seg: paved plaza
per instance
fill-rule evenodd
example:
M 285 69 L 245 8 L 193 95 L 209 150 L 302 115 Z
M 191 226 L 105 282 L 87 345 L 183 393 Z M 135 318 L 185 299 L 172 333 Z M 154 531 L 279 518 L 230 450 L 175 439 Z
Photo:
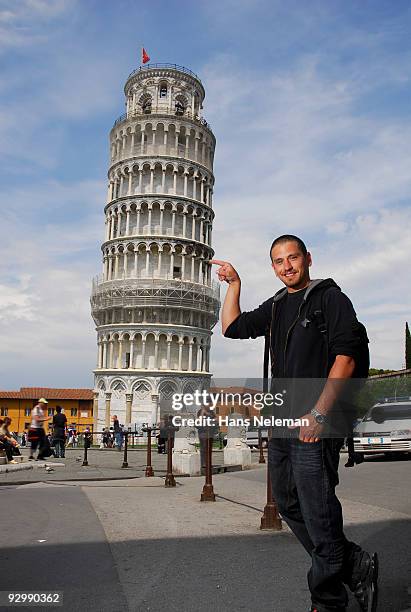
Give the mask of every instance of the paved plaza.
M 0 554 L 4 566 L 10 570 L 2 579 L 2 589 L 44 589 L 64 591 L 64 610 L 78 610 L 81 605 L 96 611 L 209 611 L 263 610 L 269 612 L 306 612 L 310 600 L 305 578 L 309 559 L 287 528 L 279 533 L 259 531 L 260 520 L 265 501 L 266 466 L 255 463 L 250 470 L 217 475 L 213 478 L 217 502 L 199 502 L 204 478 L 195 477 L 177 478 L 177 486 L 171 490 L 164 487 L 165 457 L 153 454 L 155 478 L 144 478 L 145 456 L 144 451 L 129 451 L 129 470 L 121 470 L 122 455 L 117 451 L 90 451 L 88 468 L 83 468 L 76 460 L 82 453 L 76 449 L 68 451 L 66 460 L 52 461 L 66 464 L 48 474 L 43 467 L 0 475 L 2 506 L 3 544 Z M 371 550 L 377 550 L 381 559 L 381 596 L 379 610 L 397 612 L 411 606 L 410 506 L 409 501 L 410 477 L 409 462 L 373 459 L 352 470 L 341 468 L 340 494 L 344 507 L 347 535 Z M 356 604 L 351 602 L 349 612 L 355 612 Z M 222 456 L 217 450 L 214 454 L 217 461 Z M 258 453 L 253 453 L 254 461 L 258 462 Z

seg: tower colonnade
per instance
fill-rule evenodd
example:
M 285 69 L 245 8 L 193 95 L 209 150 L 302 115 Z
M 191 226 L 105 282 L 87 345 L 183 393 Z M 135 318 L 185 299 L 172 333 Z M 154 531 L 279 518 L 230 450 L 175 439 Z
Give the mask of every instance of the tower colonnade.
M 214 217 L 212 210 L 191 201 L 186 202 L 179 200 L 174 202 L 169 199 L 134 199 L 118 202 L 106 207 L 106 215 L 105 222 L 106 226 L 105 239 L 107 241 L 122 237 L 142 235 L 152 235 L 180 237 L 204 243 L 211 247 L 212 222 Z
M 107 203 L 127 196 L 148 194 L 178 195 L 212 207 L 213 180 L 208 170 L 202 166 L 194 165 L 190 162 L 186 161 L 173 162 L 171 158 L 167 160 L 160 160 L 156 155 L 156 160 L 135 162 L 129 160 L 123 161 L 113 167 L 108 176 L 109 180 L 107 198 Z
M 201 164 L 211 169 L 214 156 L 214 141 L 204 128 L 199 129 L 194 125 L 182 125 L 180 129 L 167 117 L 163 121 L 154 123 L 143 120 L 141 124 L 130 121 L 128 127 L 114 126 L 111 136 L 111 163 L 113 164 L 126 157 L 157 155 L 171 156 L 175 158 L 184 158 Z
M 98 353 L 97 368 L 113 370 L 157 370 L 203 372 L 208 372 L 210 343 L 207 337 L 193 335 L 188 332 L 184 333 L 175 331 L 166 333 L 155 332 L 147 331 L 134 333 L 125 331 L 121 332 L 102 333 L 98 339 Z

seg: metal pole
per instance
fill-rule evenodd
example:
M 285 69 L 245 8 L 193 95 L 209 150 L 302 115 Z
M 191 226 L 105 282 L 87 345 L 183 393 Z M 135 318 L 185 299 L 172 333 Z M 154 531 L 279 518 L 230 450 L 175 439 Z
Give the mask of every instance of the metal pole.
M 167 472 L 165 482 L 165 487 L 175 487 L 176 485 L 175 479 L 172 470 L 172 461 L 173 439 L 171 433 L 171 427 L 168 428 L 167 459 Z
M 273 498 L 272 493 L 272 488 L 269 467 L 269 461 L 267 464 L 267 500 L 261 520 L 260 527 L 261 530 L 273 530 L 278 531 L 282 530 L 282 522 L 278 512 L 277 506 Z M 271 439 L 271 427 L 268 433 L 268 438 Z
M 84 454 L 82 466 L 88 466 L 88 443 L 86 438 L 84 435 Z
M 128 458 L 127 454 L 128 448 L 128 432 L 125 432 L 124 445 L 124 454 L 122 468 L 128 468 Z
M 151 436 L 152 428 L 148 427 L 144 430 L 147 431 L 147 463 L 145 471 L 145 476 L 148 477 L 153 477 L 154 475 L 154 471 L 152 466 L 151 441 Z
M 258 433 L 259 451 L 259 464 L 263 464 L 265 463 L 265 459 L 263 451 L 262 440 L 261 430 L 259 427 Z
M 206 447 L 206 461 L 205 478 L 205 482 L 201 496 L 201 501 L 211 501 L 215 502 L 216 500 L 213 488 L 212 479 L 212 438 L 207 432 Z

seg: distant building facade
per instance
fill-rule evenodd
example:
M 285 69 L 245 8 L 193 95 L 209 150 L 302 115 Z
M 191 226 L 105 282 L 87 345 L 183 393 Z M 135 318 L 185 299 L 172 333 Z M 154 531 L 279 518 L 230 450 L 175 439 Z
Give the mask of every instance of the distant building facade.
M 0 391 L 0 417 L 8 416 L 13 420 L 9 430 L 21 433 L 29 428 L 31 421 L 30 417 L 32 408 L 37 404 L 39 398 L 44 397 L 48 402 L 46 409 L 50 418 L 49 425 L 51 425 L 56 406 L 60 406 L 67 418 L 67 424 L 81 433 L 87 426 L 93 429 L 93 412 L 94 392 L 90 389 L 65 389 L 33 387 L 23 387 L 18 391 Z

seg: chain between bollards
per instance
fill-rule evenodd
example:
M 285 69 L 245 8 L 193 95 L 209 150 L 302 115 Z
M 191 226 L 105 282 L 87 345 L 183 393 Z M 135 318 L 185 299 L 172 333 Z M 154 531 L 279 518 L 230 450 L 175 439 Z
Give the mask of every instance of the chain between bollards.
M 167 452 L 167 471 L 165 481 L 165 487 L 176 487 L 176 482 L 172 470 L 172 458 L 173 442 L 173 438 L 171 434 L 171 428 L 169 425 L 168 429 Z
M 121 467 L 124 468 L 128 468 L 128 434 L 127 430 L 124 434 L 124 451 L 123 462 Z
M 216 502 L 216 497 L 213 489 L 212 478 L 212 448 L 213 440 L 211 436 L 210 437 L 207 432 L 206 445 L 206 461 L 205 478 L 205 482 L 201 496 L 201 501 L 211 501 Z

